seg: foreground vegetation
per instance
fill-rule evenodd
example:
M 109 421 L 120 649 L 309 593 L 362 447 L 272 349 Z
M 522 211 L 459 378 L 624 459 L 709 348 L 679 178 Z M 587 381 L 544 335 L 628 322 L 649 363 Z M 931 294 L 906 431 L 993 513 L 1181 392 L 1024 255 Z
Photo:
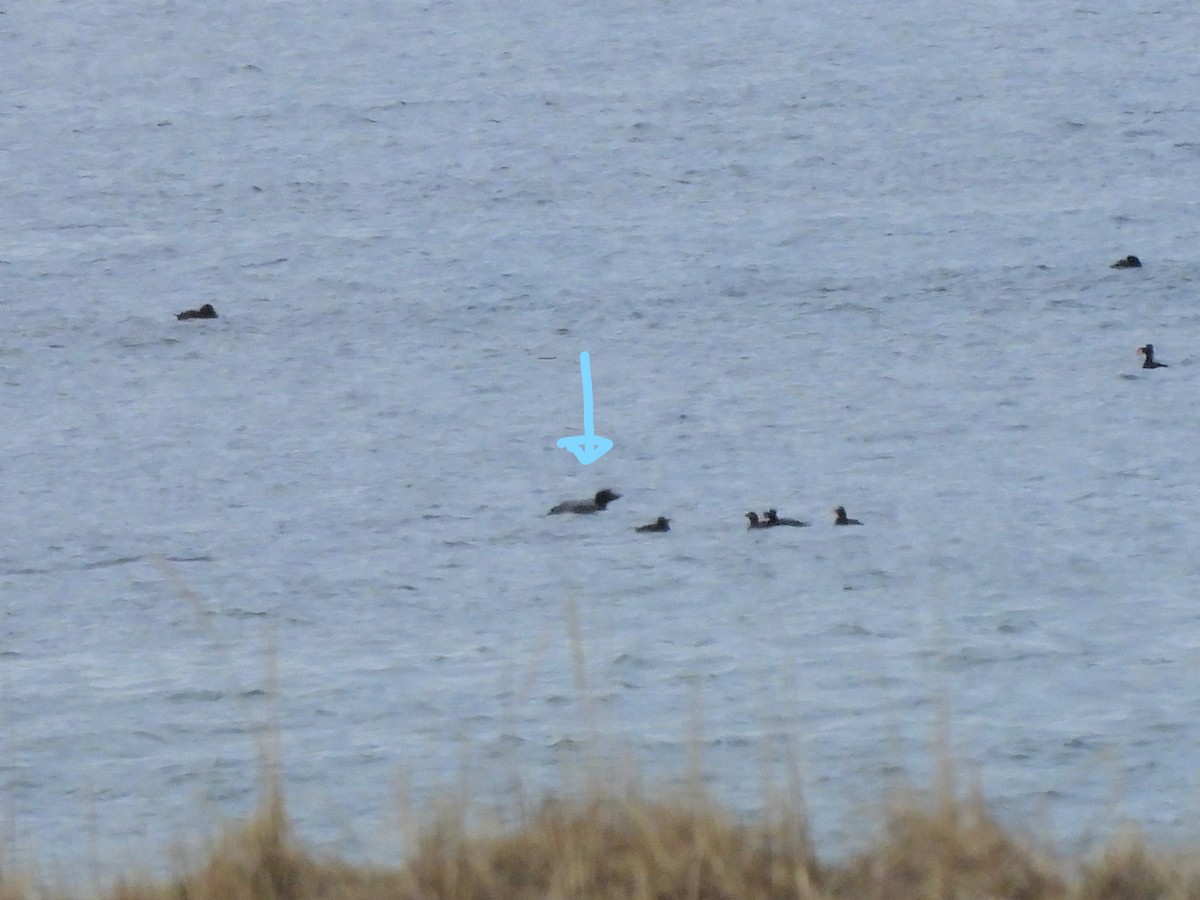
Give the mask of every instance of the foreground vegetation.
M 268 898 L 343 900 L 575 900 L 665 900 L 877 898 L 881 900 L 979 898 L 1122 900 L 1200 898 L 1200 854 L 1158 852 L 1134 834 L 1117 838 L 1087 858 L 1067 861 L 1029 838 L 999 825 L 979 797 L 959 798 L 948 788 L 894 800 L 883 817 L 875 839 L 859 852 L 831 864 L 819 860 L 809 840 L 806 819 L 798 803 L 749 825 L 715 803 L 699 788 L 658 799 L 634 787 L 626 790 L 589 790 L 576 799 L 547 799 L 515 823 L 490 825 L 461 808 L 441 812 L 424 827 L 402 867 L 379 868 L 323 858 L 301 844 L 290 829 L 280 791 L 272 789 L 248 822 L 229 826 L 203 855 L 173 878 L 129 877 L 91 892 L 94 897 L 121 900 L 253 900 Z M 9 872 L 0 874 L 0 900 L 68 897 L 63 890 Z
M 951 766 L 942 766 L 934 790 L 904 792 L 883 806 L 874 838 L 858 851 L 846 850 L 830 861 L 817 858 L 793 765 L 779 800 L 752 823 L 716 803 L 701 785 L 694 759 L 688 790 L 655 793 L 597 770 L 584 774 L 583 787 L 545 798 L 535 807 L 488 815 L 464 803 L 448 805 L 418 825 L 401 864 L 388 868 L 329 858 L 304 845 L 290 827 L 278 774 L 282 758 L 278 725 L 267 729 L 260 746 L 264 791 L 256 812 L 245 822 L 228 825 L 203 853 L 156 868 L 179 873 L 170 877 L 129 875 L 86 895 L 97 900 L 1009 900 L 1200 900 L 1200 849 L 1170 851 L 1150 846 L 1139 834 L 1126 831 L 1083 858 L 1065 858 L 1048 843 L 1000 824 L 977 793 L 961 796 Z M 80 894 L 56 886 L 66 880 L 30 876 L 0 859 L 0 900 L 75 900 Z M 568 624 L 580 695 L 587 696 L 577 621 L 569 604 Z M 163 560 L 162 568 L 208 624 L 211 620 L 204 603 Z M 273 697 L 277 681 L 272 668 L 268 683 Z

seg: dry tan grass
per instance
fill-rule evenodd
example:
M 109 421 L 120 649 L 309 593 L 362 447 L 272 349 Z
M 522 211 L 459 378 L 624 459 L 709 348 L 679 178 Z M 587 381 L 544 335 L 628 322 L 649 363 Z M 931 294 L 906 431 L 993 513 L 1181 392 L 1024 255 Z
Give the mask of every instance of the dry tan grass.
M 475 837 L 463 829 L 461 820 L 446 822 L 426 835 L 406 871 L 416 891 L 410 896 L 480 900 L 484 898 L 646 898 L 735 897 L 750 898 L 815 897 L 816 864 L 806 840 L 795 829 L 743 825 L 702 798 L 684 798 L 659 802 L 636 796 L 596 796 L 576 802 L 547 802 L 524 826 L 490 837 Z
M 403 864 L 389 869 L 326 858 L 301 844 L 290 827 L 280 783 L 279 724 L 261 729 L 247 711 L 247 720 L 258 735 L 264 790 L 257 812 L 246 822 L 228 826 L 205 852 L 175 859 L 175 877 L 129 876 L 90 894 L 98 900 L 1003 900 L 1200 900 L 1200 852 L 1165 853 L 1150 847 L 1138 834 L 1122 833 L 1088 859 L 1064 860 L 1030 836 L 999 824 L 978 792 L 961 798 L 950 766 L 943 767 L 933 791 L 909 791 L 885 804 L 874 839 L 864 848 L 823 864 L 814 852 L 795 765 L 790 766 L 787 789 L 768 793 L 785 799 L 782 806 L 765 810 L 761 820 L 750 824 L 716 803 L 701 786 L 695 762 L 687 791 L 658 795 L 592 771 L 577 791 L 565 790 L 530 811 L 522 795 L 508 815 L 483 816 L 464 802 L 448 804 L 418 827 Z M 66 900 L 71 894 L 0 865 L 0 900 Z M 568 605 L 568 629 L 581 697 L 588 697 L 577 619 Z M 206 621 L 207 609 L 164 561 L 163 568 Z M 268 680 L 275 697 L 274 669 Z
M 913 793 L 891 803 L 875 839 L 867 847 L 843 860 L 822 865 L 811 848 L 804 813 L 781 811 L 761 823 L 745 823 L 695 788 L 684 794 L 655 799 L 636 789 L 547 801 L 517 824 L 484 823 L 462 806 L 444 808 L 424 829 L 403 867 L 379 868 L 323 858 L 304 847 L 291 832 L 280 793 L 272 788 L 251 821 L 229 827 L 197 862 L 172 879 L 127 878 L 93 895 L 106 900 L 509 900 L 854 900 L 1200 900 L 1200 854 L 1157 852 L 1136 834 L 1121 834 L 1089 860 L 1066 861 L 995 821 L 978 795 L 960 800 L 942 789 L 923 796 Z M 0 900 L 57 900 L 67 894 L 0 875 Z
M 830 894 L 835 897 L 886 898 L 1008 898 L 1056 900 L 1072 896 L 1061 866 L 1028 840 L 1000 827 L 977 796 L 961 802 L 949 795 L 941 794 L 926 802 L 914 797 L 895 804 L 886 812 L 883 832 L 873 845 L 830 873 Z

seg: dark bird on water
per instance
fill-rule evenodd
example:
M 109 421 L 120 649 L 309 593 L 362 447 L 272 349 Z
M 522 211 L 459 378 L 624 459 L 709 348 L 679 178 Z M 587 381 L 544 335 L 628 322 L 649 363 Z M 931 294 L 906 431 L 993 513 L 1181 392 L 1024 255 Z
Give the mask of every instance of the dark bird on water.
M 205 304 L 197 310 L 189 310 L 176 314 L 177 320 L 198 319 L 215 319 L 219 317 L 211 304 Z
M 746 513 L 745 516 L 749 522 L 748 528 L 752 529 L 756 529 L 769 527 L 767 523 L 760 521 L 757 513 L 752 511 Z
M 670 530 L 669 525 L 669 519 L 665 517 L 660 516 L 655 522 L 648 524 L 636 527 L 636 531 L 641 533 L 658 532 L 666 532 Z
M 1138 256 L 1130 255 L 1111 264 L 1110 268 L 1120 269 L 1131 268 L 1139 268 L 1143 266 Z
M 1154 348 L 1152 344 L 1148 344 L 1138 348 L 1137 352 L 1145 357 L 1141 368 L 1150 369 L 1162 367 L 1169 367 L 1166 363 L 1157 362 L 1154 358 Z
M 842 505 L 835 509 L 836 520 L 834 524 L 839 526 L 848 525 L 860 525 L 863 523 L 860 520 L 848 517 L 845 509 Z
M 766 527 L 782 526 L 805 527 L 810 523 L 792 518 L 781 518 L 777 515 L 777 511 L 773 508 L 767 510 L 764 514 Z
M 549 511 L 549 515 L 566 513 L 588 514 L 605 510 L 608 504 L 621 497 L 620 495 L 607 488 L 597 492 L 592 500 L 569 500 L 559 503 Z

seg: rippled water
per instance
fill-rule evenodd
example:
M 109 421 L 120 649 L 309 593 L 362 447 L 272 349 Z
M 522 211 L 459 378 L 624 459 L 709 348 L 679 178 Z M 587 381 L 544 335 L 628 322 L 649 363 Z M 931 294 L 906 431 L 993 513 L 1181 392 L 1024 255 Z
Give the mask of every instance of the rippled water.
M 560 762 L 631 750 L 655 779 L 679 778 L 696 732 L 714 790 L 751 813 L 775 764 L 798 755 L 821 840 L 840 849 L 898 770 L 927 773 L 940 720 L 950 722 L 951 746 L 1006 816 L 1041 815 L 1072 838 L 1122 812 L 1170 834 L 1192 827 L 1198 714 L 1195 357 L 1196 218 L 1198 14 L 1188 4 L 1142 2 L 1113 11 L 1040 2 L 1015 8 L 849 2 L 819 11 L 781 5 L 525 3 L 511 12 L 460 5 L 105 2 L 10 9 L 0 16 L 4 217 L 0 224 L 0 373 L 2 377 L 0 806 L 13 853 L 108 871 L 250 805 L 259 782 L 254 729 L 278 719 L 291 808 L 305 837 L 337 852 L 394 859 L 397 780 L 420 802 L 467 771 L 486 796 L 518 774 L 531 789 L 558 783 Z M 588 468 L 554 445 L 580 428 L 579 352 L 591 353 L 598 430 L 616 449 Z M 624 496 L 599 517 L 544 517 L 552 503 L 609 485 Z M 741 514 L 771 506 L 814 527 L 748 532 Z M 1144 373 L 1134 348 L 1150 340 L 1170 368 Z M 173 313 L 210 301 L 219 320 L 177 323 Z M 834 529 L 829 509 L 843 503 L 864 528 Z M 633 533 L 660 514 L 673 520 L 668 535 Z M 1113 272 L 1109 262 L 1137 252 L 1146 268 Z

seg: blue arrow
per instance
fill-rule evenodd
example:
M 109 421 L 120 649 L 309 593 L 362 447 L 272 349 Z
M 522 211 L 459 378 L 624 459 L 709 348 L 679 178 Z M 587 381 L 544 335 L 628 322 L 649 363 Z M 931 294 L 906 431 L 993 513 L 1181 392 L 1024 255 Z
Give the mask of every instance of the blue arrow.
M 613 448 L 613 441 L 605 437 L 594 435 L 593 394 L 589 354 L 585 351 L 580 353 L 580 364 L 583 393 L 584 421 L 584 431 L 582 435 L 560 438 L 556 445 L 573 453 L 581 464 L 588 465 L 594 462 Z

